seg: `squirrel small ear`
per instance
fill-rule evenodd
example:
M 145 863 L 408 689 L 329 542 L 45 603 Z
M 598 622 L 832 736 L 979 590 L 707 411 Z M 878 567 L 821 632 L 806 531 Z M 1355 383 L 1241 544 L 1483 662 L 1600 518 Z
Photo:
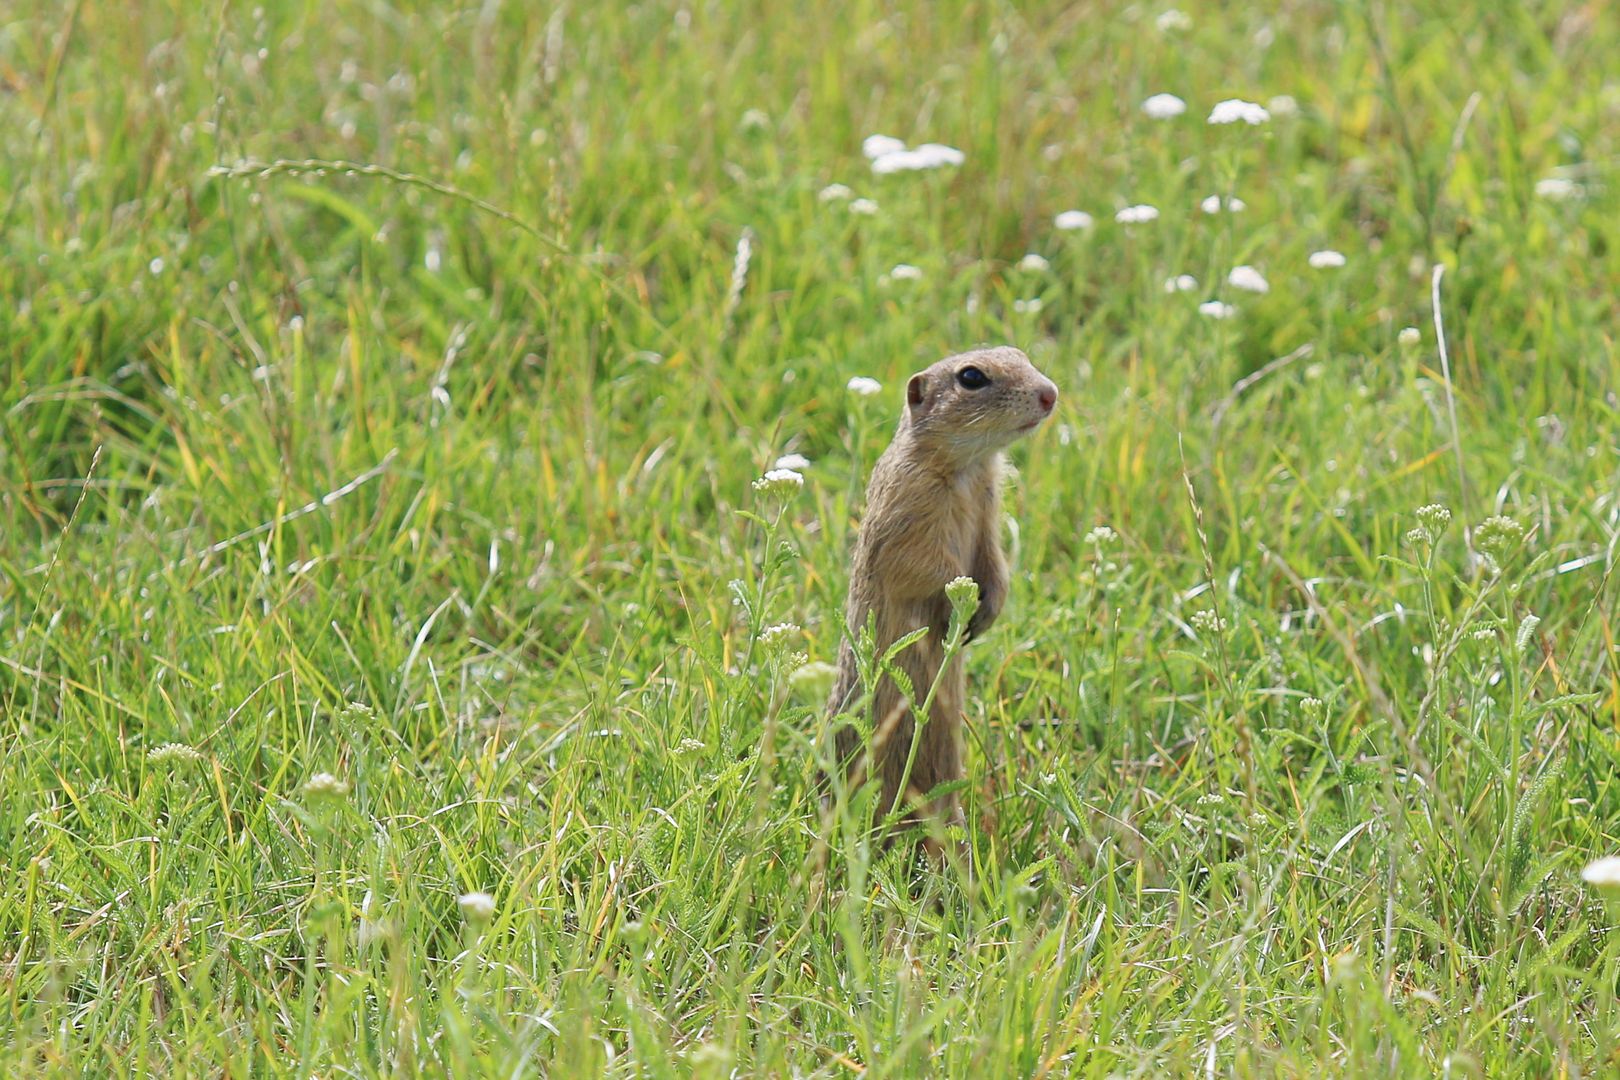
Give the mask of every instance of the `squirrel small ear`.
M 925 398 L 926 385 L 927 381 L 924 374 L 920 373 L 911 377 L 908 382 L 906 391 L 908 406 L 914 411 L 921 411 Z

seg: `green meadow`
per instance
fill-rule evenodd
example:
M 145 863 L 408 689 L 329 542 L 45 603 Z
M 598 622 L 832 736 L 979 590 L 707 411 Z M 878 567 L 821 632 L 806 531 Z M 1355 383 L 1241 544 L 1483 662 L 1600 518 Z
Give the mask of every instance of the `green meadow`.
M 1620 915 L 1593 860 L 1620 852 L 1620 345 L 1620 22 L 1601 2 L 1305 0 L 1266 4 L 870 0 L 616 3 L 20 0 L 0 10 L 0 1064 L 5 1076 L 566 1077 L 1596 1077 L 1620 1065 Z M 819 666 L 837 658 L 847 563 L 867 474 L 898 421 L 907 375 L 956 350 L 1003 342 L 1023 348 L 1063 391 L 1053 420 L 1012 450 L 1004 539 L 1015 566 L 1007 611 L 968 651 L 966 822 L 943 865 L 869 835 L 870 794 L 817 787 L 831 750 Z M 753 484 L 784 458 L 803 483 Z

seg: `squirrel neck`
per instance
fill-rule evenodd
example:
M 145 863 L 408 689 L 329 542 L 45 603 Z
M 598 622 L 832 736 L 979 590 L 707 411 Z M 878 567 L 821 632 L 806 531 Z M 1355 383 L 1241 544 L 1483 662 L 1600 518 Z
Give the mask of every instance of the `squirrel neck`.
M 967 450 L 947 439 L 927 437 L 916 430 L 908 419 L 902 422 L 890 449 L 897 459 L 904 460 L 912 474 L 933 478 L 943 486 L 953 486 L 988 475 L 992 480 L 1000 477 L 1003 455 L 1002 448 Z

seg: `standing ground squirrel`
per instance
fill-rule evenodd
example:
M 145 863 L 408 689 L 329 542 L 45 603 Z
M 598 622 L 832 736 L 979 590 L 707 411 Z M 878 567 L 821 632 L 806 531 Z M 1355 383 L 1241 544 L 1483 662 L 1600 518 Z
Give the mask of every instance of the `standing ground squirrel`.
M 941 675 L 951 610 L 944 586 L 959 575 L 976 580 L 980 602 L 966 629 L 969 639 L 985 632 L 1005 604 L 1009 572 L 999 537 L 1004 447 L 1033 430 L 1051 414 L 1059 391 L 1017 348 L 997 346 L 942 359 L 908 381 L 906 408 L 892 443 L 876 463 L 867 491 L 867 507 L 854 550 L 846 610 L 847 629 L 859 636 L 871 616 L 875 624 L 877 656 L 909 632 L 926 626 L 928 634 L 899 653 L 893 662 L 909 677 L 917 701 L 908 703 L 892 678 L 881 676 L 871 700 L 872 736 L 869 755 L 863 754 L 861 733 L 846 724 L 835 735 L 836 753 L 853 783 L 874 772 L 883 786 L 876 816 L 888 815 L 904 782 L 908 801 L 963 776 L 961 734 L 965 681 L 960 652 Z M 841 644 L 837 679 L 827 709 L 834 716 L 854 706 L 863 694 L 853 648 L 847 637 Z M 904 775 L 914 733 L 913 707 L 919 709 L 938 676 L 939 682 L 908 779 Z M 954 792 L 931 809 L 942 823 L 958 822 L 961 813 Z

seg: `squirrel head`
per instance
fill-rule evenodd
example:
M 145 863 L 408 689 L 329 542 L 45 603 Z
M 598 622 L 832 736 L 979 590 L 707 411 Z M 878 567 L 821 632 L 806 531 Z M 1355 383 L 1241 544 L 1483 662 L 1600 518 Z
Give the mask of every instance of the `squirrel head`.
M 1054 383 L 1033 366 L 1020 349 L 1003 346 L 964 352 L 939 361 L 911 377 L 906 386 L 906 412 L 902 425 L 914 441 L 944 454 L 960 467 L 991 455 L 1037 428 L 1052 413 L 1059 393 Z

